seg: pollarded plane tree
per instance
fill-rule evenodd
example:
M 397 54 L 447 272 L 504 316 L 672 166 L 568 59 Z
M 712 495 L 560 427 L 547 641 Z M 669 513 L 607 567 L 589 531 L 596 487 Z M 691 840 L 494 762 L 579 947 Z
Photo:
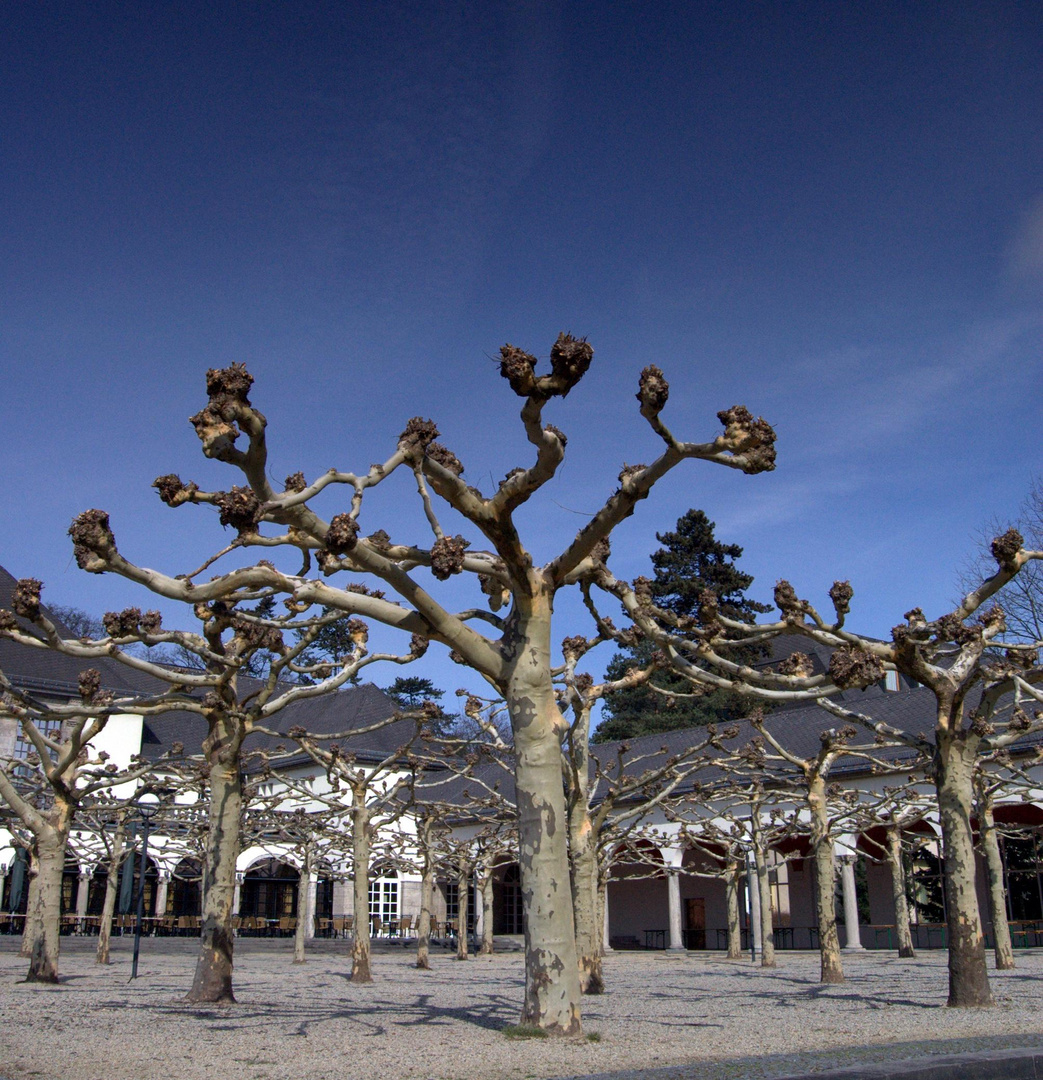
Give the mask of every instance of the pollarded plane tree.
M 838 763 L 878 777 L 919 770 L 925 761 L 895 761 L 884 756 L 887 748 L 896 748 L 902 745 L 879 734 L 872 743 L 858 744 L 853 742 L 860 729 L 850 724 L 820 731 L 818 751 L 805 757 L 788 748 L 772 728 L 772 718 L 755 709 L 750 722 L 759 734 L 756 758 L 746 760 L 762 774 L 770 774 L 780 765 L 785 773 L 780 779 L 807 812 L 810 853 L 814 869 L 816 918 L 819 929 L 820 982 L 839 983 L 844 981 L 835 905 L 836 858 L 835 842 L 839 835 L 859 831 L 855 815 L 865 817 L 867 800 L 872 802 L 871 819 L 877 817 L 893 800 L 889 794 L 880 800 L 849 786 L 831 783 L 830 776 Z M 810 668 L 810 661 L 800 654 L 794 654 L 783 662 L 789 670 Z
M 727 753 L 718 730 L 713 724 L 693 732 L 689 743 L 672 751 L 660 743 L 661 734 L 602 747 L 593 752 L 590 744 L 592 710 L 606 695 L 624 692 L 647 681 L 662 664 L 660 657 L 652 656 L 644 666 L 631 668 L 619 679 L 596 683 L 590 675 L 576 670 L 578 662 L 605 637 L 600 635 L 587 640 L 577 635 L 561 643 L 565 662 L 558 677 L 563 712 L 570 717 L 563 748 L 574 909 L 581 986 L 585 994 L 604 992 L 603 954 L 604 944 L 603 896 L 610 872 L 611 856 L 640 824 L 666 802 L 713 757 Z
M 236 528 L 238 547 L 283 545 L 315 556 L 324 575 L 361 575 L 390 589 L 399 600 L 337 587 L 298 574 L 294 598 L 370 619 L 444 645 L 504 696 L 511 716 L 516 756 L 522 886 L 526 909 L 526 984 L 522 1020 L 556 1034 L 580 1031 L 580 1000 L 571 905 L 560 903 L 569 881 L 564 799 L 560 774 L 560 745 L 565 729 L 551 677 L 552 613 L 556 593 L 592 574 L 607 555 L 608 537 L 662 477 L 685 459 L 697 458 L 750 473 L 770 470 L 774 463 L 774 431 L 741 405 L 719 413 L 725 432 L 705 443 L 680 442 L 659 419 L 669 391 L 661 370 L 648 366 L 640 376 L 639 409 L 665 447 L 650 465 L 624 466 L 617 488 L 562 552 L 540 567 L 516 528 L 515 513 L 556 475 L 565 455 L 566 435 L 543 419 L 550 400 L 568 395 L 588 369 L 594 353 L 589 344 L 562 333 L 551 349 L 549 373 L 537 374 L 537 358 L 508 344 L 501 351 L 500 373 L 522 400 L 521 426 L 536 455 L 531 465 L 513 469 L 489 496 L 462 480 L 463 464 L 437 440 L 436 425 L 416 417 L 408 423 L 389 459 L 358 474 L 332 470 L 309 482 L 298 472 L 279 491 L 269 482 L 265 417 L 248 401 L 252 378 L 241 365 L 207 373 L 209 403 L 193 420 L 205 454 L 237 469 L 246 484 L 208 493 L 171 475 L 156 481 L 161 495 L 169 505 L 200 503 L 222 507 L 222 520 Z M 382 530 L 361 534 L 364 497 L 400 469 L 411 470 L 432 537 L 428 544 L 396 543 Z M 427 586 L 427 570 L 439 581 L 461 573 L 475 576 L 490 607 L 452 611 L 437 600 Z M 491 548 L 471 550 L 469 540 L 442 530 L 433 495 L 467 520 Z M 325 521 L 313 507 L 312 500 L 335 484 L 350 490 L 349 508 Z M 245 434 L 248 446 L 241 450 L 235 443 Z
M 656 608 L 646 591 L 602 573 L 601 585 L 620 599 L 639 627 L 668 653 L 675 669 L 701 683 L 742 691 L 769 701 L 817 699 L 827 711 L 931 754 L 930 775 L 936 791 L 943 845 L 949 945 L 949 1006 L 982 1007 L 992 1003 L 976 887 L 972 828 L 974 766 L 980 756 L 1007 748 L 1043 727 L 1043 669 L 1038 664 L 1042 641 L 1007 643 L 1003 608 L 988 603 L 1026 567 L 1043 558 L 1043 551 L 1025 550 L 1022 536 L 1012 528 L 991 543 L 998 570 L 966 594 L 952 610 L 930 621 L 919 607 L 908 611 L 887 642 L 853 632 L 845 626 L 854 592 L 848 582 L 836 581 L 830 591 L 835 616 L 828 621 L 785 580 L 775 586 L 775 600 L 783 618 L 774 624 L 745 624 L 727 618 L 709 593 L 698 615 L 699 628 L 686 627 L 686 636 L 673 632 L 668 613 Z M 930 734 L 903 731 L 834 699 L 844 690 L 869 686 L 883 679 L 887 671 L 897 671 L 927 688 L 934 699 L 934 725 Z M 725 634 L 761 641 L 774 635 L 799 633 L 833 650 L 827 675 L 757 671 L 731 660 L 716 645 Z
M 390 752 L 376 755 L 343 747 L 342 743 L 372 729 L 353 728 L 341 732 L 319 735 L 310 734 L 302 727 L 292 726 L 287 733 L 322 771 L 323 784 L 282 777 L 279 782 L 298 793 L 297 797 L 309 799 L 334 811 L 350 823 L 354 921 L 351 980 L 359 984 L 372 982 L 369 882 L 373 849 L 381 834 L 408 815 L 417 798 L 415 788 L 423 772 L 423 761 L 413 750 L 425 724 L 438 717 L 437 707 L 428 702 L 428 708 L 395 714 L 394 721 L 404 721 L 408 732 L 399 745 Z
M 35 752 L 26 760 L 0 760 L 0 795 L 31 837 L 31 906 L 27 914 L 25 940 L 31 954 L 27 982 L 57 982 L 60 944 L 61 891 L 67 846 L 78 810 L 112 796 L 113 790 L 127 784 L 132 787 L 152 774 L 153 763 L 136 759 L 123 769 L 110 762 L 106 753 L 93 750 L 91 742 L 106 726 L 110 717 L 127 711 L 125 705 L 102 686 L 99 671 L 89 667 L 80 673 L 78 701 L 50 702 L 14 684 L 0 671 L 0 717 L 14 720 Z M 54 626 L 39 608 L 39 582 L 25 580 L 19 583 L 13 600 L 16 613 L 45 634 L 54 632 Z M 24 644 L 43 641 L 17 623 L 8 611 L 0 611 L 0 633 Z M 139 708 L 159 710 L 161 703 L 154 700 L 151 704 L 137 703 Z
M 76 823 L 77 830 L 87 832 L 101 856 L 100 863 L 106 867 L 104 894 L 95 957 L 96 963 L 107 965 L 109 961 L 112 924 L 116 908 L 120 869 L 126 850 L 127 819 L 131 809 L 127 805 L 115 809 L 102 807 L 92 808 L 81 812 Z
M 1038 746 L 1025 750 L 1016 760 L 1007 749 L 983 755 L 976 764 L 974 776 L 975 807 L 979 845 L 985 866 L 988 887 L 986 895 L 993 932 L 996 970 L 1013 970 L 1015 966 L 1010 928 L 1007 913 L 1007 890 L 1005 884 L 1004 865 L 1000 850 L 1000 837 L 1007 832 L 1001 823 L 997 823 L 995 815 L 997 802 L 1006 803 L 1020 798 L 1026 801 L 1036 801 L 1039 793 L 1039 781 L 1029 771 L 1040 764 L 1043 751 Z
M 285 788 L 253 797 L 242 822 L 242 848 L 260 848 L 274 858 L 289 858 L 299 871 L 294 928 L 293 964 L 306 963 L 306 941 L 314 930 L 316 914 L 312 906 L 311 878 L 321 867 L 330 865 L 332 853 L 337 851 L 345 839 L 341 813 L 321 805 L 290 805 Z
M 784 854 L 782 849 L 806 831 L 806 825 L 793 810 L 793 795 L 778 785 L 776 776 L 768 782 L 760 768 L 763 750 L 756 740 L 752 741 L 714 764 L 727 775 L 701 784 L 664 806 L 668 821 L 679 827 L 679 832 L 695 849 L 709 853 L 725 851 L 729 860 L 739 852 L 743 852 L 750 892 L 751 934 L 761 938 L 761 967 L 775 968 L 774 928 L 771 877 L 793 854 Z M 730 759 L 743 762 L 742 769 L 726 768 Z
M 340 689 L 371 663 L 382 661 L 408 662 L 413 656 L 368 652 L 368 631 L 363 621 L 336 611 L 310 615 L 311 605 L 290 599 L 286 615 L 261 616 L 250 608 L 272 597 L 291 597 L 300 580 L 285 577 L 266 561 L 197 581 L 223 555 L 237 548 L 234 541 L 192 572 L 172 576 L 135 564 L 120 553 L 106 512 L 90 509 L 77 517 L 69 530 L 78 564 L 89 573 L 115 573 L 163 597 L 187 604 L 200 624 L 199 632 L 164 629 L 159 612 L 130 608 L 104 615 L 105 639 L 63 639 L 39 608 L 39 583 L 29 578 L 19 584 L 14 613 L 33 623 L 36 633 L 25 630 L 9 615 L 0 621 L 0 634 L 35 648 L 48 648 L 80 660 L 102 659 L 124 665 L 157 689 L 153 692 L 112 702 L 96 702 L 95 678 L 87 678 L 81 690 L 83 702 L 54 709 L 56 718 L 75 720 L 73 742 L 58 760 L 68 769 L 67 753 L 82 746 L 88 723 L 103 722 L 114 713 L 149 715 L 174 710 L 202 717 L 208 730 L 201 747 L 208 802 L 203 905 L 200 952 L 188 1001 L 232 1002 L 233 938 L 231 921 L 242 812 L 244 742 L 252 733 L 279 735 L 265 725 L 274 722 L 282 710 L 299 701 Z M 347 622 L 352 648 L 335 662 L 308 663 L 302 658 L 323 629 L 340 620 Z M 132 651 L 139 646 L 181 650 L 198 658 L 199 667 L 172 667 Z M 266 676 L 258 681 L 242 676 L 260 651 L 269 655 Z M 233 495 L 223 502 L 222 519 L 235 521 L 239 499 Z M 69 829 L 64 817 L 47 853 Z M 39 753 L 50 747 L 45 737 L 36 732 Z M 303 677 L 316 680 L 310 686 L 297 681 Z

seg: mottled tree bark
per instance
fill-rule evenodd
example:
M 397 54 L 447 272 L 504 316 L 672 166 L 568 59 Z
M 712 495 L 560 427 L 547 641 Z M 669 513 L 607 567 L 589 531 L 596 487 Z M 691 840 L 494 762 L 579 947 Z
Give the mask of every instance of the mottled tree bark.
M 36 939 L 42 935 L 42 928 L 38 898 L 39 881 L 36 866 L 36 853 L 31 847 L 28 852 L 26 885 L 27 893 L 26 913 L 20 947 L 20 957 L 27 958 L 32 957 Z
M 483 868 L 478 881 L 482 905 L 482 936 L 477 955 L 492 955 L 494 951 L 494 903 L 493 874 L 492 870 Z
M 236 865 L 240 849 L 240 831 L 242 799 L 239 753 L 242 737 L 233 721 L 223 717 L 211 718 L 211 731 L 202 746 L 209 768 L 209 823 L 204 852 L 204 887 L 200 949 L 192 986 L 186 998 L 188 1002 L 231 1003 L 235 1001 L 232 981 L 234 940 L 231 923 L 235 887 Z
M 512 654 L 510 677 L 504 691 L 515 739 L 521 885 L 525 911 L 526 983 L 521 1022 L 541 1027 L 552 1034 L 575 1035 L 581 1031 L 579 975 L 568 854 L 568 825 L 561 771 L 561 741 L 567 726 L 558 708 L 550 675 L 551 596 L 539 594 L 533 597 L 518 597 L 508 646 Z
M 352 842 L 352 853 L 354 880 L 354 925 L 351 981 L 359 984 L 372 982 L 371 959 L 371 936 L 369 880 L 371 841 L 368 809 L 363 799 L 356 794 L 352 812 L 353 831 Z
M 583 994 L 599 994 L 604 992 L 602 960 L 604 936 L 603 917 L 599 903 L 598 880 L 597 834 L 590 808 L 589 773 L 589 705 L 578 712 L 570 739 L 569 787 L 567 808 L 569 823 L 569 863 L 580 989 Z
M 973 770 L 980 738 L 971 731 L 962 731 L 957 718 L 948 716 L 938 725 L 934 767 L 943 842 L 949 949 L 949 990 L 948 1005 L 954 1007 L 979 1007 L 992 1005 L 985 959 L 985 951 L 975 884 L 976 868 L 971 823 L 973 791 Z
M 811 849 L 815 870 L 815 897 L 820 943 L 820 983 L 837 984 L 845 981 L 842 963 L 835 907 L 835 884 L 836 870 L 834 849 L 828 815 L 825 777 L 816 774 L 809 781 L 807 800 L 811 815 Z
M 310 910 L 310 884 L 311 858 L 310 845 L 305 844 L 297 891 L 297 917 L 294 936 L 294 952 L 293 963 L 302 964 L 306 962 L 305 946 L 307 933 L 308 922 L 313 919 L 313 914 Z
M 52 809 L 58 824 L 46 834 L 35 839 L 34 865 L 36 870 L 35 911 L 36 933 L 31 945 L 30 961 L 26 981 L 52 983 L 58 982 L 58 965 L 60 946 L 61 904 L 62 880 L 72 808 L 59 803 Z
M 755 806 L 753 820 L 753 845 L 758 893 L 760 902 L 761 952 L 761 966 L 771 968 L 776 967 L 769 873 L 767 861 L 758 820 L 759 809 Z
M 461 867 L 457 880 L 458 909 L 457 926 L 457 946 L 455 959 L 459 961 L 467 961 L 469 957 L 468 925 L 469 913 L 469 898 L 471 874 L 471 865 L 465 862 Z
M 1003 867 L 991 799 L 980 793 L 978 801 L 978 812 L 981 846 L 984 856 L 988 880 L 988 899 L 990 918 L 993 926 L 995 966 L 997 970 L 1013 970 L 1015 966 L 1012 943 L 1006 909 L 1006 891 L 1004 885 Z
M 899 958 L 915 958 L 915 951 L 912 938 L 906 887 L 905 871 L 902 855 L 901 828 L 897 825 L 889 825 L 886 831 L 887 857 L 891 875 L 892 891 L 895 913 Z
M 108 965 L 109 958 L 112 922 L 115 912 L 118 890 L 120 864 L 122 859 L 125 828 L 125 822 L 121 813 L 112 839 L 106 878 L 105 894 L 103 903 L 96 954 L 96 963 Z
M 430 970 L 429 956 L 435 876 L 434 864 L 429 849 L 425 846 L 421 885 L 421 905 L 418 923 L 418 936 L 416 962 L 416 967 L 423 970 Z
M 571 879 L 580 987 L 583 994 L 601 994 L 605 990 L 602 966 L 604 930 L 599 898 L 597 853 L 590 821 L 585 809 L 578 812 L 574 810 L 572 816 L 575 820 L 571 829 L 573 841 L 571 845 Z
M 742 957 L 740 909 L 740 891 L 745 874 L 742 865 L 737 863 L 732 863 L 725 879 L 727 912 L 727 955 L 729 959 L 738 959 Z

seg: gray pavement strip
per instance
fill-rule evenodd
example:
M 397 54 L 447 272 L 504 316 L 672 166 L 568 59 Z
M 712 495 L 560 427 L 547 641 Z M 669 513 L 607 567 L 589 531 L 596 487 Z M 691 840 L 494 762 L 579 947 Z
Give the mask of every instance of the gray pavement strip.
M 924 1055 L 922 1045 L 920 1056 L 867 1062 L 819 1071 L 815 1064 L 835 1064 L 837 1052 L 809 1054 L 803 1064 L 795 1065 L 790 1054 L 778 1072 L 771 1069 L 770 1059 L 725 1061 L 664 1067 L 646 1070 L 630 1070 L 570 1077 L 558 1080 L 703 1080 L 710 1077 L 727 1077 L 733 1080 L 755 1077 L 759 1080 L 804 1080 L 809 1077 L 819 1080 L 1043 1080 L 1043 1043 L 1028 1047 L 1007 1047 L 970 1053 Z M 915 1045 L 905 1044 L 911 1053 L 915 1053 Z M 868 1055 L 880 1049 L 864 1048 Z

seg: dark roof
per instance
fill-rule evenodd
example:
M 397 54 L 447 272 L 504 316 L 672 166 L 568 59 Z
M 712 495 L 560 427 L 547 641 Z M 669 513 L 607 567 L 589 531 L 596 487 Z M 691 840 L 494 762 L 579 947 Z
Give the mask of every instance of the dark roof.
M 389 718 L 399 711 L 398 705 L 374 684 L 364 684 L 319 696 L 297 701 L 275 715 L 265 726 L 284 733 L 294 726 L 301 726 L 312 734 L 325 735 L 367 727 Z M 155 759 L 170 751 L 175 743 L 182 743 L 187 754 L 198 753 L 207 732 L 206 720 L 197 713 L 174 711 L 145 718 L 142 751 L 146 758 Z M 344 746 L 364 760 L 382 759 L 403 745 L 413 734 L 416 725 L 410 720 L 401 720 L 379 728 Z M 245 750 L 271 750 L 280 744 L 291 750 L 293 741 L 256 733 L 246 737 Z M 302 754 L 281 763 L 288 764 L 312 760 Z
M 5 638 L 0 638 L 0 668 L 13 683 L 26 689 L 61 696 L 78 696 L 78 677 L 83 670 L 94 668 L 101 673 L 103 686 L 121 696 L 155 691 L 158 684 L 150 678 L 147 689 L 143 684 L 143 676 L 106 657 L 82 660 L 67 656 L 53 650 L 25 646 Z M 10 609 L 17 580 L 5 569 L 0 566 L 0 608 Z M 43 604 L 43 611 L 64 637 L 72 638 L 74 634 Z M 23 630 L 37 634 L 35 627 L 24 619 L 15 617 Z

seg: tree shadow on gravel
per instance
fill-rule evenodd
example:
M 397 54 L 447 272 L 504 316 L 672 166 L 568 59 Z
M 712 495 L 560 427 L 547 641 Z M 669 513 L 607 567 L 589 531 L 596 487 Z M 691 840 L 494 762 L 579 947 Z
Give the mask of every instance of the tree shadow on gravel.
M 347 1021 L 365 1028 L 363 1035 L 373 1037 L 387 1034 L 397 1026 L 441 1026 L 458 1023 L 497 1032 L 517 1017 L 520 1006 L 514 996 L 490 994 L 477 1004 L 449 1007 L 436 1005 L 431 994 L 423 994 L 408 1001 L 373 996 L 364 1003 L 346 1003 L 342 1000 L 323 1005 L 264 1006 L 241 1002 L 233 1007 L 215 1006 L 211 1009 L 176 1002 L 152 1003 L 104 1002 L 93 1007 L 101 1009 L 127 1009 L 174 1017 L 219 1022 L 207 1026 L 210 1031 L 240 1031 L 254 1027 L 270 1027 L 274 1024 L 286 1024 L 291 1030 L 282 1034 L 307 1036 L 313 1027 L 336 1021 Z

